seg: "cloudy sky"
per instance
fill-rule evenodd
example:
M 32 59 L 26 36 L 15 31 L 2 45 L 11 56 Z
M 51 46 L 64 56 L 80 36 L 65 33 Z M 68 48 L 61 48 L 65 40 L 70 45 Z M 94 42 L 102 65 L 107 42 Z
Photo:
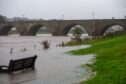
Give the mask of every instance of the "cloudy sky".
M 116 18 L 124 18 L 125 15 L 126 17 L 126 0 L 0 0 L 0 14 L 6 16 L 10 18 L 15 17 L 22 17 L 35 18 L 52 19 L 86 19 L 92 19 L 93 17 L 93 11 L 94 13 L 94 18 L 97 19 L 105 19 L 112 18 L 114 16 Z

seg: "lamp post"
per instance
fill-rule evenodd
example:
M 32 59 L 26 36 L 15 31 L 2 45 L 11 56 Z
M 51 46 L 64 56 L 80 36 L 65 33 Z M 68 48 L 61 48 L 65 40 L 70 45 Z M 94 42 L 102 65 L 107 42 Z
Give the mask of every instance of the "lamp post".
M 94 12 L 92 12 L 92 28 L 95 29 L 95 23 L 94 16 Z M 95 30 L 91 33 L 94 34 Z
M 62 15 L 62 19 L 64 20 L 64 15 Z
M 92 12 L 92 17 L 94 21 L 94 12 Z
M 24 21 L 24 13 L 22 16 L 22 20 Z

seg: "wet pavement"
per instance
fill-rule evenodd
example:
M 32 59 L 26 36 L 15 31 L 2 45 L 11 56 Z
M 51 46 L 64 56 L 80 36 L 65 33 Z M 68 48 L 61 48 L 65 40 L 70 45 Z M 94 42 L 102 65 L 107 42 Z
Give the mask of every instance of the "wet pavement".
M 70 37 L 6 37 L 2 36 L 4 37 L 0 37 L 0 65 L 8 65 L 10 59 L 17 59 L 25 57 L 33 56 L 34 55 L 38 55 L 35 66 L 36 69 L 34 70 L 28 70 L 21 72 L 20 71 L 15 73 L 13 74 L 15 75 L 9 75 L 4 73 L 0 73 L 0 84 L 73 84 L 78 83 L 89 78 L 90 76 L 90 75 L 87 68 L 82 68 L 81 66 L 82 64 L 91 63 L 91 60 L 94 59 L 94 55 L 76 56 L 71 55 L 65 53 L 71 50 L 75 50 L 77 49 L 89 47 L 89 45 L 78 46 L 68 47 L 63 47 L 55 46 L 62 42 L 66 42 L 70 40 Z M 43 47 L 41 44 L 43 40 L 48 40 L 50 43 L 51 44 L 49 49 L 43 49 Z

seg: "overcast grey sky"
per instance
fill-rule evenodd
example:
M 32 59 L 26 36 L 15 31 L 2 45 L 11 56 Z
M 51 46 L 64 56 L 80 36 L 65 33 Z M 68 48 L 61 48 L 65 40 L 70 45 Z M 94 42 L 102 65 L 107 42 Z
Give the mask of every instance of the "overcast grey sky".
M 93 18 L 93 14 L 92 14 L 94 11 L 94 18 L 97 19 L 103 19 L 112 18 L 114 16 L 116 18 L 124 18 L 125 15 L 126 17 L 126 0 L 0 0 L 0 14 L 1 14 L 10 18 L 13 17 L 22 17 L 24 14 L 24 17 L 33 18 L 53 19 L 59 19 L 63 18 L 63 14 L 64 15 L 64 19 L 91 19 Z

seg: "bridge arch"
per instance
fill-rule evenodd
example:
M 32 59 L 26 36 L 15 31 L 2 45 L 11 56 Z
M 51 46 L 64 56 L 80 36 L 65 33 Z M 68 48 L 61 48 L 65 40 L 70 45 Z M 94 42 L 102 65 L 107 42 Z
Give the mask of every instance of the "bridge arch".
M 40 32 L 42 28 L 45 27 L 47 28 L 45 29 L 49 30 L 47 31 L 51 33 L 49 29 L 47 29 L 49 28 L 42 24 L 36 24 L 31 26 L 30 27 L 29 29 L 26 33 L 26 35 L 36 36 L 36 35 L 39 30 Z
M 64 28 L 62 32 L 63 32 L 66 37 L 70 30 L 71 30 L 75 27 L 76 27 L 82 30 L 82 32 L 87 33 L 89 36 L 89 33 L 87 29 L 83 26 L 79 24 L 72 24 L 68 25 Z
M 102 30 L 101 35 L 102 33 L 102 36 L 107 34 L 112 33 L 125 32 L 126 31 L 125 26 L 118 24 L 112 24 L 105 26 Z
M 9 25 L 4 25 L 0 30 L 0 34 L 1 36 L 5 36 L 15 34 L 21 35 L 18 28 L 16 26 L 8 24 Z
M 52 34 L 46 26 L 42 26 L 42 28 L 41 26 L 37 32 L 36 31 L 36 36 L 52 36 Z

